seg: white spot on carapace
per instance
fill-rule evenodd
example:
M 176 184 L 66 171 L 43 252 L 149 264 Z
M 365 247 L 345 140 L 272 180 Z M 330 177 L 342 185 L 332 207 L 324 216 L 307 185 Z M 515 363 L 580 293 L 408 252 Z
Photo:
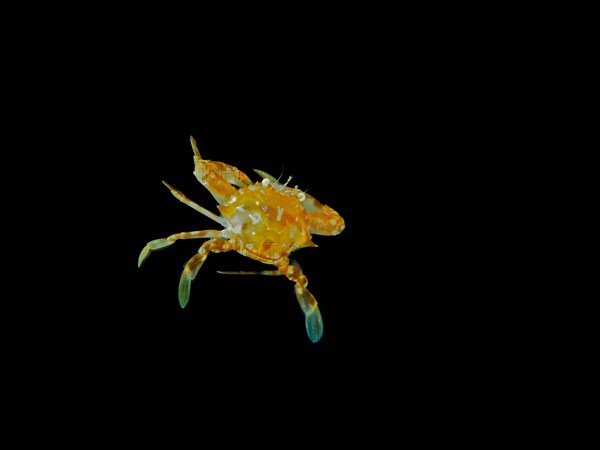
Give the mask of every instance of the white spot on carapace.
M 244 205 L 238 205 L 237 207 L 236 205 L 236 210 L 241 211 L 245 210 L 244 209 Z
M 233 226 L 228 227 L 225 231 L 229 234 L 239 235 L 241 232 L 242 225 L 243 224 L 239 223 L 234 226 L 232 227 Z
M 279 253 L 274 253 L 273 257 L 275 258 L 273 259 L 279 259 L 280 255 Z
M 290 239 L 294 238 L 295 234 L 295 230 L 291 230 L 293 231 L 290 231 L 289 236 Z
M 249 189 L 253 191 L 257 190 L 259 188 L 255 185 L 252 185 L 248 186 L 248 190 Z M 240 191 L 241 193 L 241 188 Z
M 270 183 L 270 181 L 266 178 L 265 177 L 262 181 L 262 185 L 264 186 L 268 186 Z
M 298 196 L 300 200 L 300 201 L 304 201 L 306 198 L 305 194 L 302 192 L 298 194 Z
M 256 203 L 255 204 L 258 206 L 260 204 L 258 200 L 254 202 Z
M 251 235 L 255 236 L 253 235 L 256 235 L 256 233 L 257 232 L 253 231 L 252 230 Z
M 235 195 L 233 195 L 230 199 L 229 204 L 231 204 L 235 202 L 236 200 L 237 199 Z
M 267 205 L 264 205 L 261 207 L 262 211 L 266 213 L 268 208 Z
M 278 205 L 277 204 L 277 209 L 278 211 L 276 219 L 278 221 L 280 221 L 282 217 L 283 211 L 284 213 L 284 208 Z
M 262 219 L 261 216 L 257 213 L 255 212 L 253 212 L 249 214 L 249 217 L 254 225 L 258 223 L 263 220 Z

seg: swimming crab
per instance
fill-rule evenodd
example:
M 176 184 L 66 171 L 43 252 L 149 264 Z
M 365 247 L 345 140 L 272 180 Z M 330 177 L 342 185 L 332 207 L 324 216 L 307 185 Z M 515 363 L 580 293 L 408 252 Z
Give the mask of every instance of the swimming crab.
M 184 308 L 189 301 L 191 284 L 209 253 L 236 251 L 242 255 L 266 264 L 274 265 L 277 269 L 255 272 L 219 272 L 226 274 L 284 275 L 294 283 L 296 297 L 305 316 L 305 324 L 309 340 L 317 343 L 323 335 L 323 323 L 316 299 L 307 288 L 308 281 L 299 266 L 289 260 L 289 254 L 300 248 L 317 246 L 311 240 L 312 234 L 330 236 L 338 235 L 346 227 L 343 219 L 335 210 L 295 187 L 287 187 L 291 176 L 284 185 L 264 171 L 254 170 L 263 178 L 261 182 L 253 183 L 247 175 L 231 165 L 202 158 L 194 138 L 189 137 L 194 154 L 194 174 L 200 183 L 206 187 L 219 204 L 219 216 L 192 201 L 181 192 L 164 181 L 162 182 L 178 200 L 221 225 L 223 229 L 182 232 L 148 242 L 139 255 L 138 268 L 143 263 L 152 251 L 168 247 L 178 240 L 208 238 L 200 247 L 197 253 L 185 264 L 180 280 L 178 293 L 180 306 Z

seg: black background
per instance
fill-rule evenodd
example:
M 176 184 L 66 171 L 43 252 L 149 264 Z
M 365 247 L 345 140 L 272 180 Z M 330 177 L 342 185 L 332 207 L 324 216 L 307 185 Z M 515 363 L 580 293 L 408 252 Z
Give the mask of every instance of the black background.
M 483 50 L 428 35 L 407 34 L 396 43 L 388 41 L 384 29 L 379 39 L 330 40 L 324 45 L 262 42 L 190 46 L 179 52 L 175 40 L 164 48 L 158 39 L 138 48 L 134 40 L 125 41 L 116 51 L 76 53 L 75 64 L 58 78 L 39 77 L 30 83 L 36 103 L 23 136 L 36 135 L 37 156 L 29 162 L 36 185 L 36 201 L 52 207 L 41 222 L 31 223 L 31 234 L 44 230 L 44 257 L 33 247 L 22 263 L 37 275 L 27 273 L 23 285 L 31 300 L 17 307 L 23 322 L 18 335 L 23 377 L 33 391 L 196 393 L 257 398 L 266 396 L 316 402 L 317 393 L 375 401 L 391 398 L 419 399 L 455 395 L 487 381 L 486 376 L 498 369 L 489 356 L 498 343 L 489 330 L 495 326 L 499 286 L 486 284 L 483 256 L 492 243 L 481 231 L 492 218 L 481 211 L 487 199 L 476 187 L 493 172 L 495 135 L 482 137 L 490 123 L 485 104 L 495 101 L 494 85 L 484 79 L 489 68 L 479 57 Z M 216 274 L 217 270 L 260 270 L 264 267 L 235 253 L 210 256 L 192 285 L 190 304 L 184 311 L 178 306 L 177 289 L 182 267 L 200 245 L 198 241 L 183 241 L 152 255 L 139 270 L 136 257 L 148 241 L 177 232 L 213 228 L 213 222 L 174 199 L 160 181 L 166 180 L 196 202 L 216 212 L 213 198 L 194 178 L 189 135 L 196 137 L 202 156 L 238 167 L 257 180 L 253 167 L 287 179 L 338 211 L 346 220 L 346 229 L 336 237 L 314 236 L 319 248 L 303 249 L 293 256 L 302 266 L 323 315 L 325 335 L 317 345 L 308 340 L 291 281 L 278 277 L 238 277 Z
M 561 97 L 578 98 L 560 71 L 578 73 L 557 58 L 561 51 L 576 59 L 563 26 L 545 11 L 493 6 L 488 9 L 424 4 L 387 12 L 359 3 L 330 10 L 292 4 L 288 10 L 226 4 L 221 12 L 148 5 L 134 9 L 35 7 L 19 17 L 12 8 L 2 49 L 2 141 L 3 209 L 2 374 L 17 379 L 2 386 L 18 408 L 6 407 L 8 418 L 25 427 L 18 439 L 51 437 L 41 425 L 64 438 L 111 439 L 113 429 L 125 430 L 136 439 L 166 434 L 170 442 L 189 431 L 200 445 L 213 433 L 222 440 L 297 442 L 306 436 L 311 446 L 327 435 L 338 441 L 404 443 L 410 439 L 451 441 L 512 440 L 514 430 L 540 434 L 535 426 L 557 411 L 557 385 L 575 399 L 562 373 L 575 371 L 581 339 L 570 345 L 562 313 L 574 292 L 553 289 L 566 279 L 555 264 L 554 223 L 574 220 L 554 207 L 555 198 L 571 203 L 563 170 L 547 162 L 563 161 L 572 149 L 572 134 L 559 122 L 574 109 L 560 106 Z M 347 228 L 337 237 L 313 237 L 318 246 L 295 253 L 322 311 L 325 335 L 317 345 L 308 340 L 291 281 L 279 277 L 227 277 L 215 271 L 267 268 L 233 253 L 210 256 L 194 282 L 186 310 L 179 308 L 176 289 L 181 271 L 200 243 L 186 240 L 153 255 L 138 269 L 138 253 L 148 241 L 177 232 L 214 227 L 213 222 L 174 199 L 160 181 L 164 179 L 200 204 L 216 212 L 214 200 L 194 178 L 189 135 L 195 136 L 204 157 L 234 165 L 256 179 L 252 167 L 284 176 L 344 216 Z M 568 352 L 567 365 L 555 355 Z M 580 159 L 569 173 L 580 173 Z M 166 418 L 178 425 L 174 434 Z

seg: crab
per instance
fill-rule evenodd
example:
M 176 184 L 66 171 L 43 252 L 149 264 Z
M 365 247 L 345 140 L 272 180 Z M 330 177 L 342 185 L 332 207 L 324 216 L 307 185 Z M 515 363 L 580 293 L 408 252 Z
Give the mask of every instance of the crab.
M 141 251 L 138 260 L 138 268 L 145 261 L 152 251 L 167 247 L 179 240 L 209 238 L 200 247 L 196 254 L 186 263 L 180 278 L 178 295 L 181 308 L 185 308 L 189 300 L 191 284 L 209 254 L 236 251 L 242 255 L 265 264 L 273 265 L 276 269 L 253 272 L 218 272 L 225 274 L 283 275 L 293 282 L 296 296 L 304 315 L 307 334 L 311 342 L 319 342 L 323 333 L 323 322 L 316 299 L 307 288 L 308 280 L 298 265 L 289 258 L 291 253 L 304 247 L 317 247 L 310 238 L 314 235 L 334 236 L 342 232 L 345 227 L 344 219 L 335 210 L 295 187 L 287 187 L 291 177 L 283 184 L 262 170 L 253 170 L 262 177 L 262 181 L 253 183 L 247 175 L 233 166 L 220 162 L 202 159 L 196 142 L 191 135 L 190 140 L 194 155 L 194 175 L 202 185 L 206 187 L 218 203 L 219 216 L 194 202 L 165 181 L 162 182 L 178 200 L 221 225 L 223 229 L 182 232 L 148 242 Z

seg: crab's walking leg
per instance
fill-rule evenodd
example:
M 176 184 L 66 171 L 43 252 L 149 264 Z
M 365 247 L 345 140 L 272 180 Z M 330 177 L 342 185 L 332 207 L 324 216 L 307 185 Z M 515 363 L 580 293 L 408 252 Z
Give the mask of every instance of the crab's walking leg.
M 218 271 L 216 272 L 220 274 L 233 275 L 257 275 L 276 276 L 280 276 L 284 274 L 279 271 L 280 270 L 267 270 L 263 271 Z
M 225 227 L 227 223 L 224 218 L 220 217 L 203 207 L 199 205 L 192 201 L 188 198 L 180 191 L 174 188 L 166 182 L 162 181 L 165 186 L 170 190 L 174 197 L 178 199 L 178 200 L 204 215 L 215 221 L 221 225 Z
M 161 249 L 171 245 L 176 241 L 180 239 L 214 238 L 221 237 L 221 231 L 215 230 L 199 230 L 201 231 L 183 232 L 171 235 L 166 238 L 161 238 L 153 240 L 147 243 L 140 253 L 138 260 L 138 269 L 150 254 L 151 251 Z
M 316 343 L 321 339 L 323 332 L 323 323 L 316 299 L 314 297 L 306 287 L 308 283 L 306 276 L 302 273 L 301 269 L 294 265 L 286 264 L 278 265 L 279 270 L 289 279 L 295 282 L 295 292 L 301 308 L 305 316 L 305 323 L 308 336 L 311 341 Z
M 180 305 L 183 309 L 187 304 L 189 299 L 191 284 L 205 260 L 210 252 L 219 253 L 234 250 L 235 246 L 226 240 L 221 238 L 214 238 L 204 243 L 193 257 L 187 262 L 181 275 L 179 287 L 179 299 Z

